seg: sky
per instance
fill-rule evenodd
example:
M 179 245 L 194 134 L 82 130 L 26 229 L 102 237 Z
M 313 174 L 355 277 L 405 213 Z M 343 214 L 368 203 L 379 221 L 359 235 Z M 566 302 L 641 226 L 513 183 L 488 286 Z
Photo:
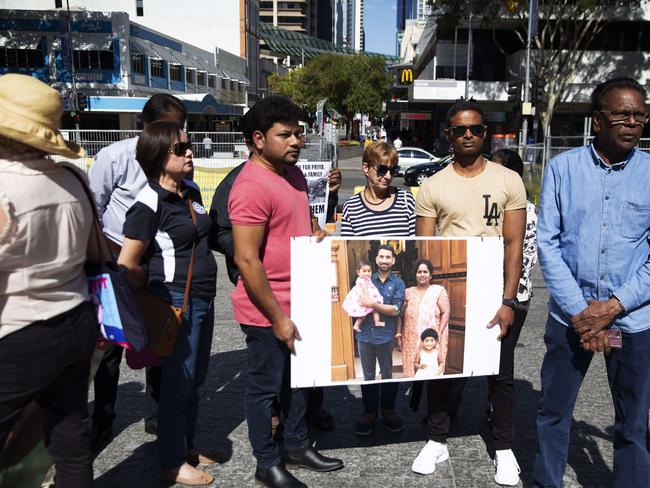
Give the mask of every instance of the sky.
M 397 0 L 365 0 L 364 7 L 365 51 L 394 55 L 395 53 L 396 31 L 396 14 Z

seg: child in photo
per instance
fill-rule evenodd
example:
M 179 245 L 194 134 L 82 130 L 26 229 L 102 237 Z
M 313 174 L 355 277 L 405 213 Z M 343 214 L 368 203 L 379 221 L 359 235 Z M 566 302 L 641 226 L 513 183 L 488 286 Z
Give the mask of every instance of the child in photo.
M 356 318 L 353 328 L 356 332 L 361 332 L 361 325 L 367 315 L 372 313 L 374 322 L 376 327 L 384 326 L 379 313 L 370 308 L 363 305 L 360 300 L 362 296 L 368 295 L 378 303 L 383 303 L 383 298 L 376 287 L 371 280 L 372 272 L 372 268 L 369 262 L 361 260 L 357 264 L 357 278 L 355 286 L 350 290 L 343 303 L 343 307 L 350 317 Z
M 421 335 L 421 344 L 420 349 L 415 358 L 415 369 L 416 371 L 415 378 L 429 378 L 443 374 L 442 367 L 439 361 L 439 337 L 437 332 L 433 328 L 428 328 L 423 331 Z

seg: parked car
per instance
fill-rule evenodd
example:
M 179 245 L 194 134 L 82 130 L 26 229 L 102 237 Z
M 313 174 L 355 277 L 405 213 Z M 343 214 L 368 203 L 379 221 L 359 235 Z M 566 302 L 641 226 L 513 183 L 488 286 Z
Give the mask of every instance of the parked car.
M 436 161 L 410 166 L 404 173 L 404 186 L 419 186 L 423 183 L 425 179 L 441 170 L 453 161 L 453 157 L 450 155 Z
M 396 150 L 399 158 L 398 167 L 399 165 L 399 175 L 403 175 L 406 169 L 414 165 L 433 162 L 440 160 L 440 158 L 418 147 L 402 147 Z

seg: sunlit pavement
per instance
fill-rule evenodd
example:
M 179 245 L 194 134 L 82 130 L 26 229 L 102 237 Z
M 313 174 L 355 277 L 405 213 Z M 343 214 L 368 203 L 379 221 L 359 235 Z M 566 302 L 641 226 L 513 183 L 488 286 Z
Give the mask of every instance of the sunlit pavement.
M 397 434 L 389 433 L 379 423 L 373 434 L 361 439 L 352 432 L 361 410 L 359 387 L 332 387 L 325 390 L 325 408 L 335 417 L 336 429 L 330 432 L 311 431 L 315 446 L 326 454 L 343 459 L 347 467 L 339 472 L 321 474 L 300 470 L 295 474 L 311 487 L 409 487 L 426 486 L 471 488 L 496 485 L 493 480 L 494 468 L 491 460 L 490 433 L 486 418 L 487 384 L 484 378 L 473 378 L 468 381 L 457 418 L 453 423 L 449 442 L 450 460 L 438 466 L 435 474 L 423 476 L 412 473 L 411 463 L 425 442 L 423 418 L 424 400 L 420 412 L 414 414 L 408 407 L 408 384 L 401 384 L 397 408 L 404 421 L 404 430 Z M 225 453 L 226 460 L 223 464 L 206 467 L 217 479 L 213 486 L 232 487 L 254 486 L 253 476 L 255 465 L 248 439 L 243 407 L 246 360 L 243 334 L 232 318 L 229 294 L 232 288 L 225 274 L 225 267 L 220 256 L 218 287 L 215 310 L 216 320 L 209 377 L 203 387 L 196 444 Z M 140 488 L 168 486 L 158 480 L 158 462 L 155 438 L 145 433 L 142 417 L 144 409 L 144 372 L 130 370 L 123 364 L 119 390 L 118 415 L 115 425 L 116 438 L 95 460 L 96 487 L 127 487 Z M 603 358 L 599 355 L 594 358 L 576 406 L 565 487 L 604 487 L 612 484 L 613 409 L 607 383 Z M 518 391 L 517 439 L 514 450 L 522 470 L 523 486 L 531 486 L 532 465 L 536 439 L 535 418 L 540 386 L 539 371 L 544 351 L 543 334 L 547 310 L 547 292 L 537 271 L 532 305 L 517 348 L 515 377 Z

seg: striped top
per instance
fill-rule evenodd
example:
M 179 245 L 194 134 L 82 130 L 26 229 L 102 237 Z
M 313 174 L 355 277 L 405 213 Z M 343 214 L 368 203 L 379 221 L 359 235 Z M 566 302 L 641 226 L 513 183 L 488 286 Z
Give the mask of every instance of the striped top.
M 373 209 L 366 205 L 359 193 L 351 197 L 343 204 L 342 215 L 341 236 L 345 237 L 354 236 L 415 236 L 415 200 L 412 194 L 403 189 L 398 189 L 393 203 L 389 208 L 379 211 Z

